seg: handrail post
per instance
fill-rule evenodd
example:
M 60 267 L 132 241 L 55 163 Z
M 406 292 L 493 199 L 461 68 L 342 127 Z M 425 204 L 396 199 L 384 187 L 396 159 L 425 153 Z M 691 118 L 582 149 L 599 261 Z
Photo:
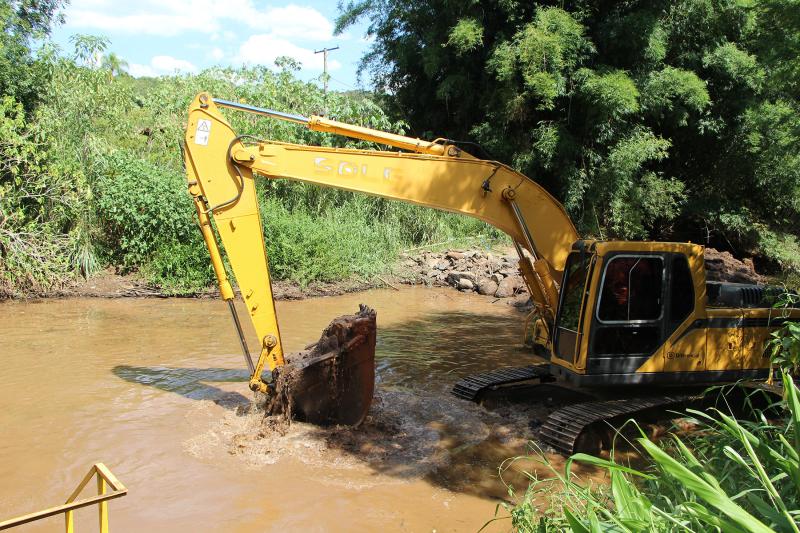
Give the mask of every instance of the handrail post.
M 100 533 L 108 533 L 108 506 L 107 501 L 101 501 L 98 506 L 99 512 L 99 521 Z M 97 477 L 97 481 L 98 495 L 106 495 L 106 480 L 101 474 L 101 472 L 95 468 Z
M 90 469 L 64 504 L 13 518 L 9 520 L 0 521 L 0 530 L 6 529 L 63 513 L 65 520 L 65 529 L 67 533 L 74 533 L 74 510 L 92 505 L 98 505 L 100 533 L 108 533 L 108 500 L 117 498 L 127 495 L 128 490 L 103 463 L 96 463 Z M 96 476 L 98 495 L 76 500 L 84 488 L 94 476 Z M 107 487 L 111 487 L 112 491 L 108 492 Z

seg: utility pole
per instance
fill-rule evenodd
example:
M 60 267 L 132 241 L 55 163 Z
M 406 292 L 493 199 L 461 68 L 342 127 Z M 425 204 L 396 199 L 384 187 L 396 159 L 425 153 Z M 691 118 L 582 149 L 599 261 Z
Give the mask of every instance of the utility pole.
M 339 46 L 331 48 L 324 48 L 320 50 L 315 50 L 314 53 L 316 54 L 323 53 L 323 96 L 326 103 L 327 101 L 327 88 L 328 84 L 327 63 L 328 52 L 333 51 L 339 49 Z M 327 108 L 324 113 L 327 114 Z

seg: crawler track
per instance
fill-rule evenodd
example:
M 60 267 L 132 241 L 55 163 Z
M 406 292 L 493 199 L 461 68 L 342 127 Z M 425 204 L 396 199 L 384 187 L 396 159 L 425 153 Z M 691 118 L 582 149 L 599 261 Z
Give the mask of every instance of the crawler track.
M 678 408 L 686 402 L 698 398 L 691 395 L 668 396 L 622 399 L 580 403 L 567 406 L 554 411 L 542 425 L 540 435 L 542 440 L 563 454 L 570 455 L 579 451 L 579 445 L 580 437 L 586 433 L 590 428 L 617 422 L 622 422 L 655 408 L 662 410 L 673 408 Z
M 456 397 L 471 401 L 478 401 L 482 393 L 497 387 L 531 380 L 550 381 L 554 379 L 549 372 L 548 364 L 519 367 L 512 367 L 499 369 L 479 374 L 472 375 L 462 379 L 454 385 L 452 392 Z
M 619 399 L 585 401 L 586 397 L 575 397 L 576 403 L 559 408 L 551 413 L 540 429 L 541 440 L 567 456 L 582 450 L 585 444 L 594 445 L 581 440 L 583 436 L 588 436 L 596 430 L 607 432 L 611 427 L 620 425 L 629 419 L 639 417 L 655 410 L 662 412 L 673 409 L 678 409 L 690 402 L 702 398 L 702 394 L 681 394 L 673 395 L 638 397 Z M 554 382 L 555 378 L 551 375 L 547 364 L 520 367 L 504 368 L 462 378 L 453 388 L 452 393 L 457 397 L 471 401 L 480 401 L 485 393 L 511 385 L 529 381 L 537 381 L 541 383 Z

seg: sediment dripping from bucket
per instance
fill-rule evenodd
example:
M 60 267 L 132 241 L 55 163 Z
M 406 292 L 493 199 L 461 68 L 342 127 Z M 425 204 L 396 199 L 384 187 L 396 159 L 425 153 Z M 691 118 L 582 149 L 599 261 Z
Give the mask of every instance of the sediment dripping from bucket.
M 285 365 L 274 369 L 272 385 L 274 392 L 268 400 L 266 410 L 267 416 L 282 415 L 288 419 L 294 419 L 319 425 L 359 425 L 364 419 L 371 404 L 374 392 L 375 368 L 376 312 L 362 304 L 357 314 L 336 317 L 323 332 L 319 340 L 301 352 L 287 355 Z

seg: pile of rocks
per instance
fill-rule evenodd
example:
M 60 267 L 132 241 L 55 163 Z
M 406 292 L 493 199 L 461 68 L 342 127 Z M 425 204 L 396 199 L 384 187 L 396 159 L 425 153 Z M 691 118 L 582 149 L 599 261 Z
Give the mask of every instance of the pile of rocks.
M 515 296 L 526 291 L 525 285 L 517 267 L 517 257 L 513 255 L 502 255 L 477 251 L 460 251 L 453 250 L 445 252 L 423 252 L 419 255 L 413 256 L 407 254 L 403 256 L 402 265 L 410 270 L 409 281 L 431 285 L 450 285 L 464 292 L 477 292 L 483 295 L 505 298 Z
M 473 292 L 498 298 L 508 298 L 528 293 L 527 289 L 517 267 L 517 256 L 513 254 L 498 254 L 473 250 L 451 250 L 446 252 L 434 252 L 424 251 L 416 255 L 402 254 L 401 264 L 406 270 L 401 277 L 408 283 L 422 283 L 428 285 L 452 286 L 463 292 Z M 705 253 L 707 277 L 709 281 L 725 281 L 743 283 L 761 283 L 764 279 L 756 273 L 752 260 L 739 261 L 727 252 L 720 252 L 712 248 L 706 248 Z
M 407 283 L 422 283 L 428 285 L 452 286 L 464 292 L 476 291 L 480 294 L 500 298 L 509 298 L 527 292 L 524 281 L 517 269 L 517 255 L 476 251 L 451 250 L 444 252 L 423 251 L 417 255 L 403 254 L 401 264 L 407 271 L 401 276 Z M 761 283 L 764 279 L 756 273 L 751 259 L 736 260 L 729 252 L 721 252 L 708 247 L 705 251 L 705 258 L 708 280 L 747 283 Z

